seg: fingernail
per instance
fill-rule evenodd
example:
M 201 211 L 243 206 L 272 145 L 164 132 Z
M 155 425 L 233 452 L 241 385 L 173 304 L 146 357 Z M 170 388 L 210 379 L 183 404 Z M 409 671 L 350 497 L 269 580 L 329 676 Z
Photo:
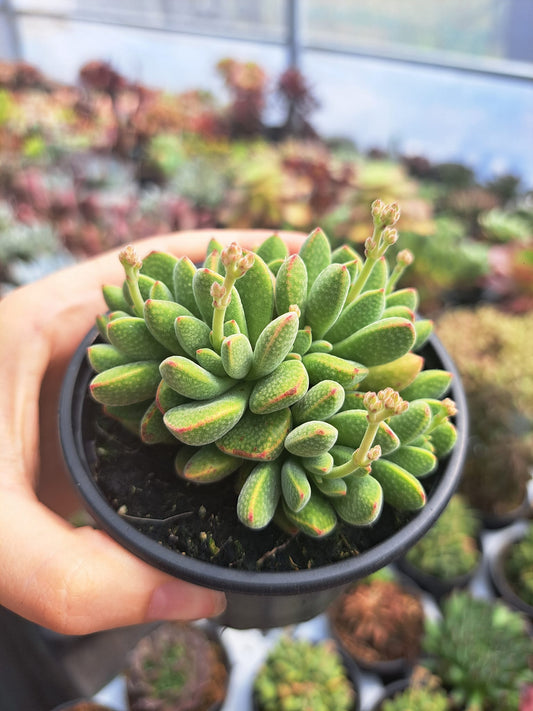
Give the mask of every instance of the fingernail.
M 223 612 L 226 606 L 226 601 L 223 593 L 198 587 L 181 581 L 170 581 L 164 583 L 155 589 L 151 596 L 146 615 L 147 621 L 162 620 L 192 620 L 215 616 Z

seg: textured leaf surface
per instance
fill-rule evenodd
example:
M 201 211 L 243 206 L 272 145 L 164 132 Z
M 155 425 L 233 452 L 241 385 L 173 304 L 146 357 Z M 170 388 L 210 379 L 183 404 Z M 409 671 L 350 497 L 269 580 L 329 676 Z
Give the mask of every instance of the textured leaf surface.
M 387 261 L 385 257 L 381 257 L 375 264 L 364 286 L 364 291 L 385 288 L 389 275 L 389 270 Z
M 300 360 L 288 360 L 283 362 L 271 373 L 260 380 L 255 384 L 250 397 L 249 406 L 251 411 L 257 414 L 265 414 L 289 407 L 300 400 L 307 391 L 309 382 L 306 369 Z
M 453 375 L 447 371 L 432 369 L 421 371 L 412 384 L 411 384 L 401 392 L 402 398 L 410 401 L 415 399 L 426 398 L 438 399 L 447 393 L 450 387 Z
M 314 483 L 315 485 L 321 493 L 328 497 L 342 497 L 347 495 L 347 486 L 344 479 L 335 478 L 331 479 L 322 479 L 318 476 L 314 476 Z
M 342 312 L 337 320 L 325 334 L 330 341 L 335 342 L 343 340 L 362 328 L 378 320 L 383 314 L 385 303 L 385 294 L 383 289 L 378 289 L 364 292 L 353 301 L 345 306 Z
M 168 349 L 156 340 L 149 331 L 143 319 L 135 317 L 126 317 L 110 321 L 107 327 L 108 338 L 111 343 L 122 352 L 132 359 L 143 360 L 153 360 L 165 358 L 169 353 Z
M 167 385 L 164 380 L 161 380 L 157 389 L 156 396 L 156 403 L 161 412 L 163 413 L 170 409 L 186 402 L 187 400 L 185 397 L 179 394 Z
M 302 356 L 307 353 L 312 343 L 312 336 L 311 329 L 308 327 L 298 331 L 294 342 L 292 348 L 293 352 L 300 354 Z
M 125 298 L 121 287 L 114 285 L 104 285 L 102 288 L 102 293 L 106 304 L 110 311 L 123 311 L 133 316 L 133 311 L 129 303 Z
M 248 411 L 237 425 L 229 432 L 218 440 L 216 444 L 223 452 L 246 459 L 270 461 L 276 459 L 283 450 L 283 443 L 290 429 L 291 421 L 290 409 L 286 409 L 265 415 L 257 415 Z
M 221 358 L 224 369 L 228 376 L 235 379 L 242 379 L 246 377 L 251 367 L 253 359 L 253 351 L 249 339 L 244 334 L 239 333 L 228 336 L 223 340 L 221 348 Z
M 201 268 L 195 272 L 192 283 L 194 296 L 200 310 L 203 320 L 208 324 L 212 324 L 213 314 L 213 298 L 210 292 L 211 287 L 214 282 L 223 284 L 224 278 L 220 275 L 206 268 Z M 241 332 L 247 335 L 247 327 L 244 311 L 238 291 L 234 286 L 231 291 L 231 299 L 226 311 L 225 318 L 228 320 L 234 319 L 237 323 Z
M 415 343 L 413 349 L 417 351 L 424 345 L 432 334 L 434 325 L 432 320 L 426 319 L 420 319 L 415 321 L 415 330 L 416 336 Z
M 306 471 L 319 477 L 322 477 L 326 476 L 333 466 L 334 463 L 333 458 L 329 451 L 315 456 L 301 458 L 301 462 Z
M 227 374 L 220 355 L 210 348 L 199 348 L 196 352 L 196 359 L 199 364 L 200 365 L 215 375 L 222 377 L 226 376 Z
M 317 228 L 310 233 L 300 248 L 299 254 L 305 265 L 308 279 L 307 286 L 309 292 L 317 277 L 331 262 L 331 247 L 328 239 L 321 229 Z
M 372 464 L 372 476 L 378 480 L 382 487 L 385 501 L 398 510 L 403 511 L 414 511 L 423 507 L 426 502 L 426 495 L 423 487 L 420 483 L 417 478 L 401 467 L 394 463 L 385 459 L 379 459 Z
M 107 405 L 103 407 L 104 414 L 121 423 L 124 428 L 136 435 L 139 436 L 140 432 L 140 427 L 141 421 L 145 414 L 148 408 L 152 404 L 152 400 L 149 400 L 129 405 Z
M 418 293 L 416 289 L 412 288 L 405 288 L 394 291 L 386 296 L 386 304 L 387 308 L 400 305 L 408 307 L 412 311 L 416 311 L 419 304 Z
M 410 402 L 409 407 L 406 411 L 398 415 L 393 416 L 389 421 L 389 425 L 399 438 L 402 444 L 407 444 L 425 432 L 431 422 L 432 414 L 430 407 L 426 401 L 419 399 Z
M 293 421 L 297 425 L 310 420 L 326 420 L 340 410 L 343 404 L 345 397 L 345 392 L 343 387 L 337 382 L 333 380 L 325 380 L 311 387 L 304 396 L 292 408 Z
M 141 361 L 114 367 L 97 375 L 90 383 L 90 391 L 93 398 L 104 405 L 128 405 L 154 398 L 160 381 L 159 363 L 152 361 Z
M 303 323 L 305 313 L 307 297 L 307 271 L 304 262 L 298 254 L 294 254 L 285 260 L 278 271 L 276 278 L 275 291 L 275 296 L 276 308 L 278 313 L 284 313 L 288 312 L 291 305 L 297 305 L 301 312 L 301 322 Z
M 289 457 L 283 464 L 281 470 L 281 482 L 283 497 L 285 502 L 291 511 L 298 512 L 307 504 L 311 495 L 311 487 L 305 470 L 299 462 Z
M 241 522 L 249 528 L 261 529 L 268 525 L 274 516 L 281 495 L 280 472 L 279 462 L 262 462 L 255 466 L 247 478 L 239 494 L 237 505 L 237 513 Z
M 141 272 L 146 275 L 157 281 L 161 280 L 172 292 L 174 284 L 174 270 L 178 261 L 178 258 L 166 252 L 158 251 L 151 251 L 143 260 Z
M 284 260 L 289 254 L 288 247 L 282 238 L 277 234 L 273 234 L 261 243 L 261 245 L 254 252 L 261 257 L 265 263 L 269 263 L 275 260 Z
M 87 351 L 88 359 L 91 366 L 97 373 L 104 371 L 113 367 L 131 362 L 132 359 L 120 351 L 113 345 L 106 343 L 97 343 L 89 347 Z
M 349 358 L 362 363 L 367 367 L 380 365 L 397 359 L 409 351 L 415 342 L 415 333 L 413 324 L 408 320 L 401 318 L 388 318 L 366 326 L 352 335 L 334 345 L 333 354 L 345 358 Z
M 298 315 L 294 312 L 283 314 L 272 321 L 261 333 L 256 343 L 250 377 L 257 378 L 267 375 L 277 368 L 292 349 L 298 330 Z
M 446 456 L 453 448 L 457 439 L 457 431 L 452 422 L 444 422 L 432 431 L 430 435 L 430 440 L 434 447 L 435 454 L 439 458 Z
M 409 352 L 395 360 L 381 365 L 370 367 L 368 374 L 360 386 L 362 390 L 369 391 L 378 391 L 390 387 L 397 391 L 402 390 L 412 383 L 422 368 L 425 360 L 420 356 L 412 352 Z
M 350 275 L 346 266 L 339 264 L 331 264 L 318 275 L 309 291 L 305 321 L 311 327 L 314 339 L 321 339 L 328 330 L 336 321 L 344 306 L 350 285 Z
M 327 535 L 332 532 L 336 525 L 337 519 L 333 506 L 318 492 L 312 491 L 310 499 L 304 508 L 297 512 L 291 511 L 285 503 L 283 509 L 285 514 L 291 523 L 308 535 L 314 537 L 322 537 Z
M 236 288 L 239 294 L 244 311 L 250 342 L 254 346 L 260 334 L 272 319 L 274 311 L 274 288 L 272 274 L 266 263 L 260 257 L 256 255 L 253 266 L 240 278 L 236 282 Z
M 295 455 L 303 457 L 309 457 L 316 456 L 328 451 L 335 442 L 337 438 L 337 431 L 335 427 L 328 423 L 321 421 L 308 421 L 294 428 L 287 436 L 285 442 L 285 448 L 290 452 Z
M 164 282 L 160 281 L 156 281 L 152 287 L 149 295 L 151 299 L 167 301 L 174 302 L 174 297 L 173 292 L 166 286 Z
M 209 444 L 220 438 L 235 426 L 242 417 L 246 409 L 249 387 L 244 385 L 239 385 L 232 390 L 216 398 L 203 402 L 189 402 L 178 406 L 167 411 L 164 416 L 164 422 L 173 435 L 183 443 L 197 447 Z
M 163 419 L 163 415 L 158 407 L 156 402 L 154 401 L 145 412 L 140 423 L 140 436 L 142 441 L 147 444 L 170 443 L 175 440 L 164 424 Z
M 327 353 L 309 353 L 304 355 L 302 360 L 308 372 L 311 385 L 317 384 L 324 380 L 333 380 L 337 382 L 345 388 L 352 388 L 364 379 L 368 372 L 367 368 L 359 363 Z
M 177 339 L 175 329 L 175 322 L 178 317 L 183 316 L 193 316 L 191 312 L 182 305 L 172 302 L 156 299 L 150 299 L 145 302 L 144 311 L 144 317 L 146 325 L 151 334 L 174 355 L 184 355 L 184 352 Z
M 406 445 L 387 455 L 387 459 L 402 467 L 418 478 L 426 476 L 435 471 L 438 463 L 437 457 L 431 452 L 426 449 L 408 445 Z
M 378 519 L 382 511 L 383 499 L 383 490 L 378 481 L 371 474 L 361 477 L 352 475 L 343 479 L 347 487 L 346 495 L 341 498 L 335 499 L 333 503 L 336 511 L 340 518 L 352 525 L 363 526 L 371 525 Z
M 197 317 L 201 316 L 199 309 L 194 296 L 192 283 L 196 269 L 195 265 L 187 256 L 179 258 L 174 268 L 173 277 L 173 291 L 177 302 L 188 308 L 191 313 Z
M 231 378 L 222 378 L 214 375 L 186 357 L 178 356 L 171 356 L 163 361 L 160 366 L 161 376 L 169 386 L 181 395 L 194 400 L 207 400 L 218 396 L 230 389 L 235 384 Z
M 213 444 L 209 444 L 198 449 L 194 453 L 187 461 L 180 474 L 184 479 L 198 483 L 211 483 L 222 480 L 235 471 L 241 466 L 242 460 L 228 455 L 222 452 Z

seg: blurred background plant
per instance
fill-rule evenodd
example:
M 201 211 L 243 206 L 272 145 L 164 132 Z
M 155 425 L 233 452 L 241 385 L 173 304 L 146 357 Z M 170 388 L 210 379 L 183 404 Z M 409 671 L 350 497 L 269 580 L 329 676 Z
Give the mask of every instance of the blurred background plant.
M 529 523 L 526 531 L 523 537 L 514 542 L 509 549 L 508 555 L 504 562 L 504 571 L 511 587 L 516 594 L 520 598 L 529 605 L 533 607 L 533 524 Z

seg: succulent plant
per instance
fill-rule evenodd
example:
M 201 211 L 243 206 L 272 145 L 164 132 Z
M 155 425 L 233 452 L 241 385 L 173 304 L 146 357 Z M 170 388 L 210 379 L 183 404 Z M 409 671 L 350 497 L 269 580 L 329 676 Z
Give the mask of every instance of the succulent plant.
M 271 651 L 255 679 L 254 692 L 260 711 L 331 711 L 349 711 L 354 708 L 355 698 L 355 691 L 347 676 L 340 657 L 332 641 L 328 640 L 314 644 L 307 640 L 282 636 Z
M 529 523 L 525 535 L 513 544 L 504 563 L 505 573 L 515 593 L 526 603 L 533 606 L 533 524 Z
M 407 553 L 406 558 L 409 563 L 429 574 L 445 580 L 466 574 L 475 568 L 480 560 L 481 554 L 476 539 L 480 526 L 479 520 L 475 513 L 460 495 L 456 494 L 450 500 L 445 510 L 435 524 Z
M 379 711 L 452 711 L 452 702 L 441 687 L 438 678 L 430 674 L 428 670 L 423 667 L 416 667 L 413 671 L 407 688 L 394 695 L 391 699 L 387 699 L 382 702 L 379 707 Z
M 128 700 L 131 711 L 204 711 L 212 708 L 224 699 L 228 682 L 228 673 L 221 648 L 217 641 L 209 638 L 200 628 L 184 623 L 164 623 L 142 639 L 131 652 L 127 662 L 126 675 Z
M 533 641 L 528 633 L 524 618 L 501 603 L 483 599 L 477 599 L 465 592 L 455 592 L 445 600 L 442 619 L 428 622 L 424 644 L 425 650 L 430 656 L 427 662 L 430 668 L 442 681 L 443 685 L 450 688 L 452 697 L 470 711 L 487 711 L 496 708 L 500 711 L 514 711 L 518 706 L 522 686 L 533 682 L 531 663 L 533 656 Z
M 411 662 L 419 655 L 424 628 L 424 610 L 419 597 L 394 579 L 371 576 L 344 592 L 332 608 L 331 619 L 335 633 L 351 656 L 366 663 L 403 659 Z
M 422 370 L 423 357 L 413 352 L 429 337 L 431 322 L 414 319 L 415 291 L 393 289 L 412 256 L 403 252 L 390 274 L 383 254 L 397 238 L 398 205 L 373 202 L 374 233 L 367 241 L 364 262 L 349 246 L 333 251 L 321 229 L 313 230 L 297 254 L 289 255 L 285 244 L 274 234 L 254 252 L 244 252 L 235 242 L 225 248 L 212 242 L 203 266 L 198 268 L 187 258 L 154 251 L 141 262 L 130 245 L 119 255 L 126 273 L 125 286 L 104 286 L 103 293 L 111 312 L 98 317 L 97 324 L 104 342 L 91 345 L 87 356 L 97 374 L 89 385 L 93 398 L 104 405 L 105 412 L 138 432 L 145 443 L 179 442 L 175 465 L 178 476 L 201 485 L 217 482 L 238 471 L 240 487 L 236 510 L 242 523 L 253 529 L 265 528 L 274 517 L 316 538 L 333 531 L 339 518 L 351 525 L 369 526 L 378 520 L 384 501 L 400 511 L 415 511 L 424 506 L 427 497 L 420 479 L 432 473 L 454 444 L 457 432 L 448 418 L 456 412 L 453 401 L 441 398 L 450 386 L 451 373 L 436 369 Z

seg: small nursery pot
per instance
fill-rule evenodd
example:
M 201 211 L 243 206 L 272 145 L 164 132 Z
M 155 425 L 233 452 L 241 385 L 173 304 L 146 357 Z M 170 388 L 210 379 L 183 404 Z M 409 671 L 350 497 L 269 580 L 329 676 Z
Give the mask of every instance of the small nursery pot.
M 97 338 L 94 328 L 81 343 L 71 361 L 64 380 L 59 411 L 60 432 L 64 457 L 74 483 L 89 511 L 100 526 L 127 549 L 148 563 L 174 576 L 202 586 L 224 591 L 227 598 L 227 608 L 218 620 L 220 624 L 241 629 L 278 627 L 307 620 L 324 611 L 346 585 L 383 567 L 399 557 L 431 527 L 443 510 L 456 488 L 459 481 L 466 452 L 467 436 L 467 402 L 458 372 L 440 341 L 433 335 L 423 351 L 428 367 L 442 368 L 453 373 L 451 396 L 457 405 L 458 412 L 455 419 L 457 442 L 449 457 L 441 463 L 428 485 L 428 500 L 425 507 L 389 537 L 380 540 L 358 555 L 315 568 L 285 571 L 257 571 L 239 570 L 202 561 L 165 547 L 139 530 L 116 511 L 104 495 L 93 472 L 94 448 L 91 441 L 90 400 L 87 394 L 89 382 L 93 374 L 86 360 L 86 349 Z M 327 551 L 327 538 L 324 543 Z
M 480 515 L 484 528 L 491 530 L 497 530 L 508 526 L 522 519 L 533 517 L 533 507 L 529 497 L 529 492 L 527 488 L 526 489 L 523 501 L 515 508 L 507 512 L 501 514 L 480 511 Z
M 505 540 L 504 540 L 498 550 L 493 555 L 489 557 L 489 575 L 492 586 L 496 594 L 500 597 L 512 608 L 525 614 L 533 624 L 533 606 L 529 604 L 519 597 L 509 583 L 505 570 L 505 562 L 508 557 L 511 547 L 522 539 L 525 534 L 518 532 L 514 532 Z

